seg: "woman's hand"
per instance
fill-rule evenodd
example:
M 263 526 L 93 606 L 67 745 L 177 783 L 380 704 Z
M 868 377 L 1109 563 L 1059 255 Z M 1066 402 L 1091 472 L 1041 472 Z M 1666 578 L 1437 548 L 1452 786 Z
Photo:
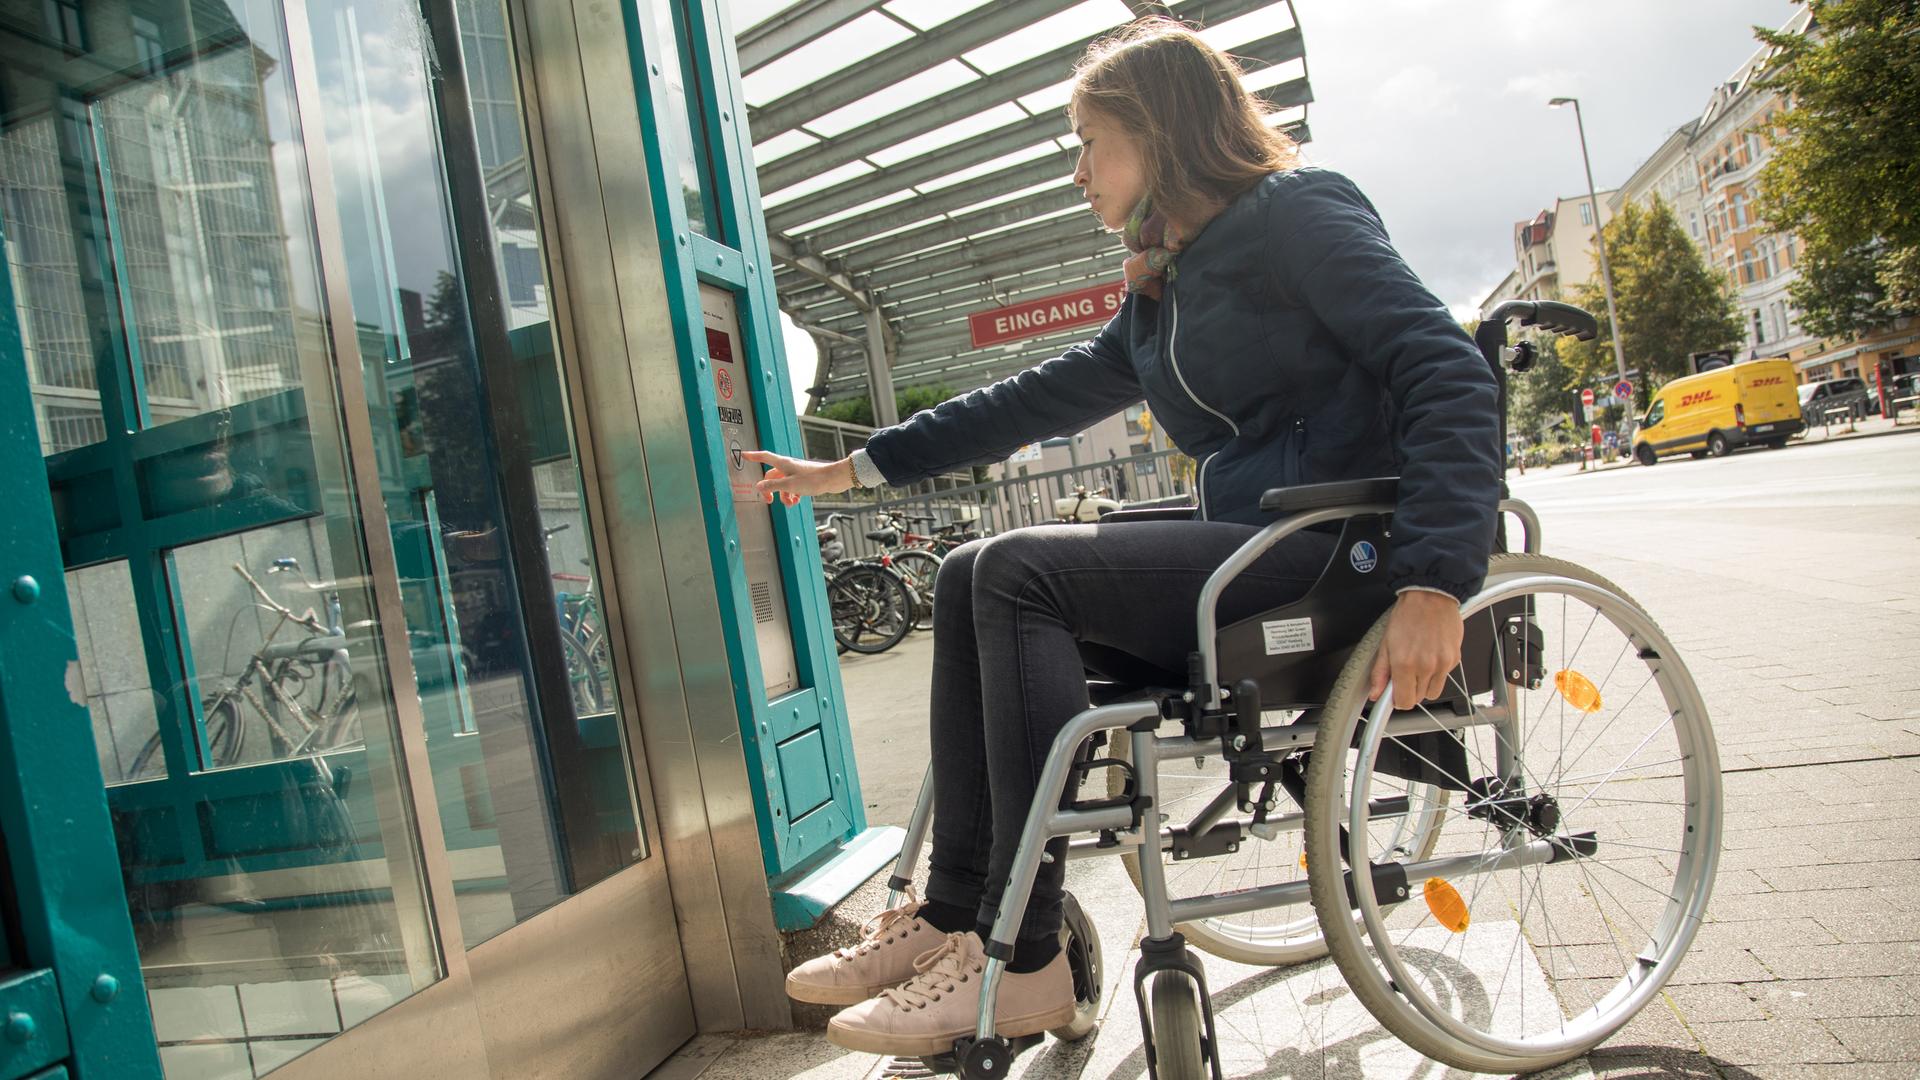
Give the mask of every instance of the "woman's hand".
M 1458 604 L 1452 596 L 1417 590 L 1401 593 L 1391 611 L 1382 647 L 1369 678 L 1368 700 L 1378 700 L 1390 678 L 1394 688 L 1392 705 L 1397 710 L 1406 710 L 1443 694 L 1449 675 L 1460 662 L 1463 626 Z
M 765 502 L 770 502 L 777 491 L 787 506 L 796 505 L 802 497 L 843 492 L 854 486 L 854 472 L 851 457 L 832 462 L 824 462 L 791 458 L 765 451 L 747 451 L 742 455 L 748 460 L 768 466 L 765 476 L 756 483 L 756 490 Z

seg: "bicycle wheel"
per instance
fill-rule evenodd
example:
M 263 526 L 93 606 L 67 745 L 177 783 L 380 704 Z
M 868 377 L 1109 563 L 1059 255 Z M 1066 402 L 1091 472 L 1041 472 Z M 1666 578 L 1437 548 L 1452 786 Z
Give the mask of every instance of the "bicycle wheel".
M 1346 807 L 1372 797 L 1382 746 L 1409 751 L 1468 793 L 1447 815 L 1450 826 L 1432 864 L 1415 870 L 1405 888 L 1419 898 L 1389 910 L 1368 873 L 1351 874 L 1351 892 L 1366 933 L 1348 916 L 1349 891 L 1338 872 L 1310 877 L 1313 900 L 1336 963 L 1356 996 L 1387 1029 L 1421 1054 L 1461 1068 L 1493 1073 L 1541 1070 L 1585 1053 L 1624 1025 L 1668 980 L 1688 949 L 1705 909 L 1718 856 L 1721 810 L 1717 753 L 1703 701 L 1668 639 L 1647 615 L 1607 580 L 1572 564 L 1528 554 L 1494 556 L 1485 589 L 1464 609 L 1470 634 L 1491 635 L 1492 685 L 1457 710 L 1400 712 L 1365 700 L 1366 677 L 1384 635 L 1385 619 L 1362 641 L 1335 684 L 1309 769 L 1306 843 L 1310 864 L 1338 869 L 1342 862 L 1340 831 L 1357 820 Z M 1444 722 L 1461 744 L 1451 766 L 1435 763 L 1412 737 L 1386 726 L 1394 716 Z M 1456 667 L 1456 689 L 1476 683 Z
M 1205 858 L 1185 858 L 1170 849 L 1162 853 L 1169 896 L 1181 898 L 1295 882 L 1307 878 L 1302 815 L 1285 794 L 1277 792 L 1279 803 L 1269 814 L 1266 837 L 1242 831 L 1237 850 Z M 1312 906 L 1303 898 L 1302 903 L 1184 923 L 1175 927 L 1195 946 L 1221 958 L 1252 965 L 1275 966 L 1301 963 L 1323 957 L 1328 949 Z M 1396 789 L 1377 792 L 1376 803 L 1389 796 L 1404 796 L 1405 805 L 1381 803 L 1384 813 L 1374 818 L 1369 830 L 1374 857 L 1416 861 L 1429 857 L 1438 839 L 1449 793 L 1433 785 L 1398 781 Z M 1158 808 L 1175 827 L 1192 821 L 1211 801 L 1232 789 L 1229 767 L 1216 745 L 1201 757 L 1167 760 L 1160 763 Z M 1140 888 L 1139 851 L 1126 852 L 1121 859 L 1136 889 Z M 1106 770 L 1110 796 L 1125 794 L 1126 776 L 1120 768 Z M 1122 734 L 1109 748 L 1109 756 L 1124 761 L 1131 759 L 1130 740 Z M 1228 817 L 1248 817 L 1230 809 Z
M 913 630 L 928 631 L 933 627 L 934 586 L 942 561 L 939 556 L 924 550 L 907 550 L 891 554 L 893 568 L 906 580 L 918 599 L 913 626 Z
M 865 654 L 881 653 L 895 645 L 911 630 L 913 603 L 910 591 L 899 575 L 875 564 L 852 564 L 836 574 L 828 586 L 836 639 L 848 649 Z
M 576 717 L 592 716 L 605 711 L 602 704 L 605 696 L 599 672 L 593 661 L 588 644 L 582 641 L 572 632 L 564 631 L 560 634 L 570 687 L 571 697 Z

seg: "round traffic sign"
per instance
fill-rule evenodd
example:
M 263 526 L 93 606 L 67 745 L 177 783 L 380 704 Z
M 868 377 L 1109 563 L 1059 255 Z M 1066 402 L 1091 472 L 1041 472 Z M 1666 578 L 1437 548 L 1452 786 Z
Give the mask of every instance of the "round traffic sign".
M 1625 399 L 1630 397 L 1632 392 L 1632 383 L 1628 380 L 1623 379 L 1616 383 L 1613 389 L 1613 395 L 1617 398 Z
M 1595 401 L 1595 396 L 1594 391 L 1590 388 L 1586 388 L 1581 390 L 1581 402 L 1583 406 L 1592 406 Z

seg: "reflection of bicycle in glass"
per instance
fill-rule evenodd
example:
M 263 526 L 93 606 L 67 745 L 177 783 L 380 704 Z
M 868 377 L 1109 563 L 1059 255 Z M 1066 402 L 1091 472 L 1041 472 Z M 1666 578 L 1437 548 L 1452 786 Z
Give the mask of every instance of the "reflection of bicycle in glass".
M 608 639 L 591 576 L 557 572 L 550 575 L 556 584 L 554 595 L 564 657 L 567 667 L 572 699 L 577 718 L 614 711 L 615 693 Z M 571 527 L 568 522 L 542 530 L 543 542 Z
M 200 700 L 210 769 L 262 760 L 273 760 L 358 746 L 363 741 L 341 614 L 341 601 L 337 586 L 306 579 L 296 558 L 275 559 L 268 573 L 298 573 L 308 589 L 325 594 L 326 622 L 311 609 L 299 615 L 272 598 L 240 562 L 232 566 L 257 596 L 259 601 L 236 612 L 227 629 L 228 650 L 240 618 L 250 611 L 269 611 L 279 618 L 231 685 Z M 144 744 L 127 771 L 129 779 L 144 777 L 162 749 L 158 730 Z M 270 751 L 250 758 L 247 747 L 250 729 L 265 729 Z M 291 625 L 311 635 L 283 643 L 276 640 Z

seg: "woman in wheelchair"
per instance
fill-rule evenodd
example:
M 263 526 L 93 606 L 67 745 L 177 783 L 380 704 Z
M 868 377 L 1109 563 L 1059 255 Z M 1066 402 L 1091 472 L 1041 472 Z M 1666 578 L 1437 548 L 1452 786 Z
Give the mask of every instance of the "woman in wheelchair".
M 1029 872 L 1014 864 L 1037 794 L 1057 800 L 1060 786 L 1041 788 L 1057 738 L 1089 710 L 1088 671 L 1135 686 L 1193 690 L 1199 632 L 1194 615 L 1212 576 L 1277 519 L 1262 498 L 1273 489 L 1397 475 L 1377 546 L 1316 527 L 1290 531 L 1240 567 L 1209 625 L 1229 627 L 1302 598 L 1331 565 L 1372 590 L 1363 686 L 1345 686 L 1356 718 L 1386 692 L 1380 716 L 1451 696 L 1450 675 L 1462 671 L 1463 605 L 1487 584 L 1502 494 L 1498 384 L 1486 358 L 1396 252 L 1374 207 L 1345 176 L 1302 165 L 1292 141 L 1268 124 L 1231 60 L 1173 21 L 1145 19 L 1093 47 L 1077 69 L 1069 112 L 1082 147 L 1073 179 L 1104 226 L 1125 238 L 1126 301 L 1095 338 L 1053 359 L 880 431 L 849 458 L 827 463 L 749 452 L 768 469 L 759 490 L 788 499 L 921 480 L 964 465 L 996 462 L 1024 443 L 1081 430 L 1143 398 L 1172 440 L 1198 462 L 1197 503 L 1185 520 L 1137 520 L 1016 530 L 967 544 L 948 555 L 936 585 L 931 717 L 932 847 L 926 893 L 876 917 L 859 943 L 795 968 L 788 990 L 799 1001 L 848 1006 L 830 1022 L 829 1039 L 852 1050 L 939 1056 L 973 1033 L 989 999 L 992 1032 L 1005 1041 L 1070 1028 L 1086 997 L 1061 948 L 1067 836 L 1053 835 Z M 1010 947 L 989 948 L 1002 894 L 1029 873 L 1032 887 Z M 1261 948 L 1251 929 L 1240 952 L 1208 944 L 1205 919 L 1177 920 L 1205 949 L 1272 962 L 1294 954 Z M 1471 787 L 1461 756 L 1437 754 L 1435 798 Z M 1251 849 L 1274 804 L 1272 781 L 1253 820 L 1232 826 Z M 1234 699 L 1225 667 L 1187 716 Z M 1158 860 L 1129 856 L 1137 882 L 1165 895 Z M 1266 656 L 1294 652 L 1293 629 L 1265 624 Z M 1239 684 L 1252 724 L 1258 750 L 1259 685 Z M 1167 811 L 1176 791 L 1169 779 L 1154 810 Z M 1328 824 L 1326 844 L 1346 843 L 1344 827 Z M 1284 788 L 1298 799 L 1302 769 Z M 1488 831 L 1484 805 L 1470 827 Z

